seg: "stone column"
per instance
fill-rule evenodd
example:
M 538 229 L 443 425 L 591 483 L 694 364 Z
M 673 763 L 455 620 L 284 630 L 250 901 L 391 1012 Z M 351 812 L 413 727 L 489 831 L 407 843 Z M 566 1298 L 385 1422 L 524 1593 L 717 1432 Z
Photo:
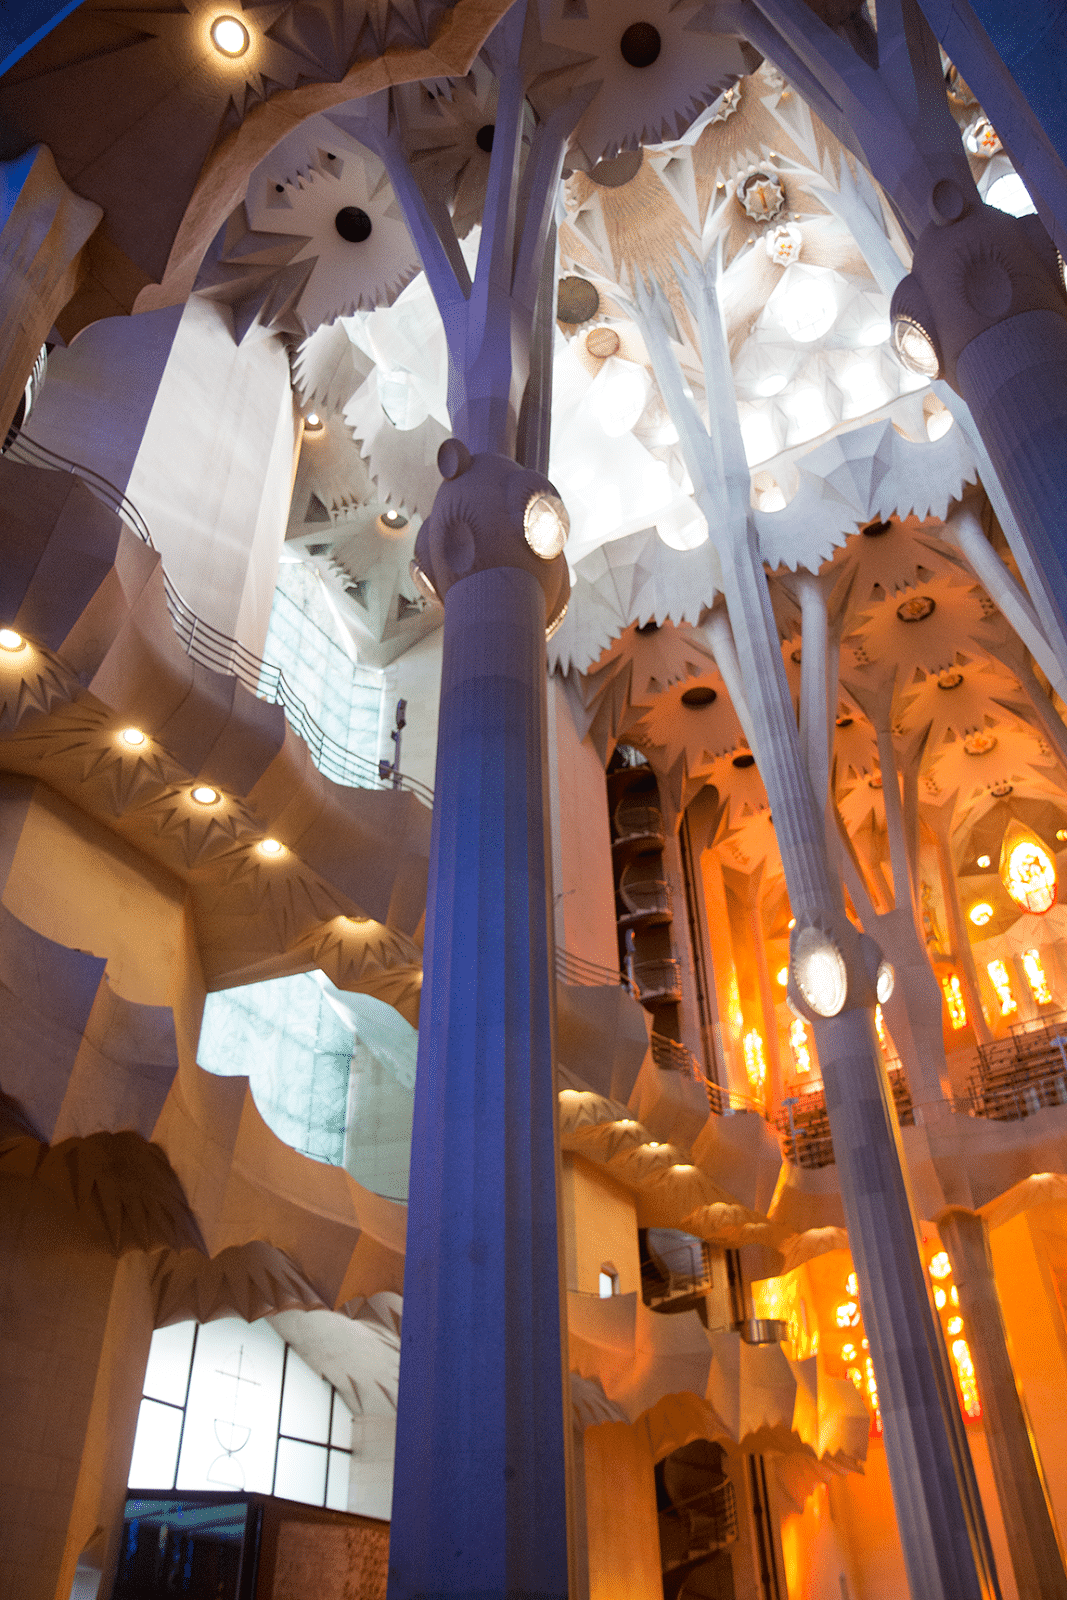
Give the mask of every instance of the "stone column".
M 8 430 L 37 356 L 61 310 L 77 287 L 81 249 L 103 216 L 102 207 L 75 194 L 62 180 L 49 149 L 39 144 L 15 160 L 1 163 L 0 212 L 0 442 Z
M 986 1225 L 981 1215 L 955 1206 L 938 1216 L 937 1227 L 950 1259 L 976 1375 L 993 1470 L 1020 1600 L 1067 1600 L 1067 1576 L 1040 1459 L 1024 1401 L 1013 1373 L 1010 1344 L 996 1288 Z
M 447 441 L 439 458 L 447 478 L 416 545 L 416 560 L 445 602 L 443 667 L 412 1155 L 389 1585 L 390 1600 L 439 1597 L 565 1596 L 568 1592 L 567 1514 L 550 966 L 550 899 L 546 753 L 545 624 L 565 602 L 569 580 L 563 556 L 541 559 L 523 538 L 524 513 L 533 496 L 555 494 L 547 480 L 497 455 L 470 456 L 457 441 Z

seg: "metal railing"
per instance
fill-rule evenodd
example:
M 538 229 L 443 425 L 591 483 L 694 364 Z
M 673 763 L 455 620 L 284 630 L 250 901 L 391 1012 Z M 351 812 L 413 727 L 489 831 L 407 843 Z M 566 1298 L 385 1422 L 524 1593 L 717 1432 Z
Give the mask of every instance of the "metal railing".
M 955 1108 L 959 1113 L 999 1120 L 1020 1120 L 1041 1110 L 1067 1103 L 1067 1018 L 1061 1015 L 1047 1021 L 1024 1025 L 1014 1030 L 1011 1037 L 979 1048 L 979 1071 L 971 1077 L 967 1095 L 955 1099 Z
M 784 1158 L 795 1165 L 810 1169 L 817 1169 L 834 1164 L 835 1158 L 824 1092 L 818 1089 L 784 1101 L 776 1119 Z M 903 1126 L 914 1124 L 914 1108 L 904 1069 L 898 1061 L 887 1064 L 887 1072 L 899 1123 Z
M 669 883 L 665 880 L 651 879 L 628 881 L 624 877 L 619 887 L 619 893 L 627 909 L 622 920 L 658 915 L 670 918 L 673 910 L 672 890 Z
M 555 952 L 555 967 L 557 980 L 567 985 L 588 987 L 601 986 L 627 986 L 627 978 L 616 968 L 608 968 L 587 960 L 557 946 Z
M 281 705 L 293 730 L 307 746 L 319 771 L 339 785 L 371 789 L 392 788 L 394 780 L 382 781 L 377 762 L 351 751 L 325 733 L 277 665 L 265 660 L 199 617 L 183 599 L 164 568 L 163 579 L 167 605 L 177 637 L 191 659 L 210 670 L 236 677 L 255 697 Z M 21 464 L 68 472 L 80 478 L 96 498 L 115 514 L 148 546 L 155 549 L 147 523 L 126 495 L 92 469 L 73 462 L 19 434 L 3 452 L 8 459 Z M 434 791 L 417 780 L 401 776 L 398 785 L 432 808 Z

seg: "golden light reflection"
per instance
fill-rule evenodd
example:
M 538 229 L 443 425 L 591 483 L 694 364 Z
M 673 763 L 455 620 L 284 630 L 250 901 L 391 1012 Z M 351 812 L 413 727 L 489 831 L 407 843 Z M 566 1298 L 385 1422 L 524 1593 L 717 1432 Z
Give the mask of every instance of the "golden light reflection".
M 746 1074 L 754 1098 L 761 1101 L 765 1098 L 767 1075 L 767 1066 L 763 1040 L 758 1030 L 753 1029 L 746 1033 L 743 1040 L 743 1045 Z
M 1052 1002 L 1052 997 L 1038 949 L 1032 949 L 1025 952 L 1022 957 L 1023 967 L 1034 999 L 1037 1004 L 1048 1004 Z
M 789 1031 L 789 1043 L 797 1075 L 810 1073 L 812 1062 L 811 1053 L 808 1041 L 807 1025 L 801 1017 L 793 1018 Z
M 967 1013 L 960 980 L 958 974 L 952 973 L 941 978 L 941 985 L 949 1015 L 952 1029 L 956 1032 L 967 1025 Z
M 1002 959 L 997 958 L 987 964 L 987 971 L 996 994 L 1000 1007 L 1000 1016 L 1005 1017 L 1011 1015 L 1017 1010 L 1017 1006 L 1006 965 Z

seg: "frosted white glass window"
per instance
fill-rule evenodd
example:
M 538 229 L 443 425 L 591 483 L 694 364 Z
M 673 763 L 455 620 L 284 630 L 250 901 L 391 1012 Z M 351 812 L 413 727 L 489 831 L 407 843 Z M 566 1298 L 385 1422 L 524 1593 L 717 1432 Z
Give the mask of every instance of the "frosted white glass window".
M 267 1323 L 228 1318 L 200 1326 L 193 1364 L 177 1483 L 178 1489 L 230 1489 L 271 1493 L 284 1349 L 284 1343 Z
M 330 1437 L 331 1445 L 350 1452 L 352 1447 L 352 1415 L 335 1391 Z
M 323 1446 L 281 1437 L 278 1442 L 277 1465 L 274 1482 L 274 1492 L 276 1496 L 322 1506 L 326 1497 L 327 1449 Z
M 351 1452 L 330 1449 L 325 1503 L 328 1508 L 344 1511 L 348 1509 L 349 1499 Z
M 193 1344 L 197 1324 L 190 1322 L 184 1322 L 156 1330 L 153 1334 L 143 1389 L 145 1396 L 179 1406 L 185 1406 Z
M 147 1489 L 167 1489 L 173 1487 L 183 1420 L 183 1410 L 148 1398 L 141 1401 L 128 1482 L 132 1487 Z
M 599 1298 L 610 1298 L 618 1292 L 618 1276 L 614 1271 L 608 1268 L 601 1268 L 599 1275 Z
M 329 1439 L 331 1404 L 333 1391 L 331 1385 L 311 1370 L 296 1352 L 290 1349 L 287 1354 L 279 1433 L 326 1445 Z

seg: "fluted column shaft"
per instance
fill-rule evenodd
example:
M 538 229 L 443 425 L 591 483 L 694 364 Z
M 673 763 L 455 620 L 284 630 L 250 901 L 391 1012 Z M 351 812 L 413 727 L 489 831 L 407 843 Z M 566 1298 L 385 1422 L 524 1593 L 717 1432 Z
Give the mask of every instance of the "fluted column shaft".
M 990 1456 L 1020 1600 L 1067 1600 L 1067 1578 L 1039 1455 L 1012 1366 L 1010 1345 L 994 1277 L 986 1225 L 982 1216 L 962 1208 L 951 1208 L 937 1219 L 940 1237 L 950 1258 L 978 1386 Z
M 389 1600 L 429 1597 L 566 1596 L 568 1585 L 550 973 L 546 772 L 545 598 L 536 576 L 510 566 L 476 571 L 452 584 L 446 596 L 438 754 L 412 1154 Z

